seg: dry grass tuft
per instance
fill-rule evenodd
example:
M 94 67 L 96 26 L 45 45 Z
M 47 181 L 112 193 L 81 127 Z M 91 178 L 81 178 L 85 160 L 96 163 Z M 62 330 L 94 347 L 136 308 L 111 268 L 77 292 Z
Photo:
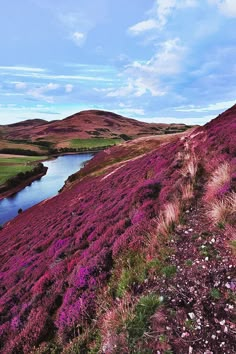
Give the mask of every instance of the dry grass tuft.
M 216 224 L 221 223 L 225 224 L 226 223 L 232 224 L 236 224 L 236 194 L 235 192 L 231 192 L 228 196 L 223 199 L 219 200 L 215 200 L 215 201 L 209 204 L 209 215 L 212 221 Z
M 167 237 L 173 228 L 175 223 L 179 220 L 180 214 L 180 204 L 179 202 L 176 198 L 173 202 L 166 204 L 157 221 L 158 221 L 158 225 L 157 229 L 158 233 L 159 233 Z
M 207 185 L 205 198 L 208 202 L 212 200 L 219 195 L 225 193 L 230 185 L 232 174 L 232 169 L 229 163 L 225 162 L 226 163 L 221 164 L 214 172 Z
M 197 174 L 198 166 L 198 161 L 195 155 L 193 154 L 189 154 L 189 152 L 185 158 L 186 163 L 181 172 L 181 174 L 185 177 L 191 177 L 191 180 L 194 182 L 196 174 Z
M 130 294 L 126 294 L 126 296 L 118 303 L 116 307 L 114 307 L 107 312 L 104 317 L 102 323 L 101 329 L 102 339 L 103 337 L 102 346 L 103 352 L 110 353 L 117 353 L 116 349 L 118 348 L 124 352 L 128 349 L 127 344 L 126 325 L 127 319 L 131 317 L 133 312 L 134 304 L 133 300 L 131 298 Z
M 188 201 L 192 199 L 194 195 L 194 191 L 193 184 L 189 182 L 190 183 L 185 184 L 181 187 L 182 197 L 183 201 Z

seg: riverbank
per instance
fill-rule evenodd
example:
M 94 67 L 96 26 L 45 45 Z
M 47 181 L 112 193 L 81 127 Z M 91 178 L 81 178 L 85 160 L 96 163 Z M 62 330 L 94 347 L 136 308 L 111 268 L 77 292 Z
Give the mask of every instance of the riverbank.
M 69 176 L 84 167 L 84 164 L 94 156 L 90 154 L 86 154 L 82 155 L 73 155 L 61 156 L 53 160 L 43 162 L 44 166 L 48 168 L 46 174 L 41 178 L 39 174 L 33 179 L 23 184 L 17 185 L 17 189 L 12 188 L 7 194 L 4 193 L 5 198 L 0 201 L 0 225 L 3 225 L 18 215 L 18 210 L 21 209 L 25 211 L 29 208 L 41 202 L 46 199 L 53 197 L 58 194 L 60 190 Z M 32 182 L 27 188 L 24 188 L 27 183 Z M 11 197 L 7 198 L 8 195 L 14 193 Z M 37 177 L 41 179 L 33 181 L 38 178 Z M 26 177 L 24 181 L 26 181 Z M 18 189 L 22 188 L 22 190 Z
M 0 186 L 0 201 L 5 198 L 11 197 L 12 196 L 19 192 L 23 189 L 28 186 L 33 182 L 40 179 L 41 178 L 45 175 L 46 175 L 48 168 L 44 166 L 43 166 L 40 172 L 37 172 L 37 169 L 35 174 L 29 177 L 24 180 L 19 181 L 19 184 L 18 184 L 14 186 L 8 185 L 8 183 L 3 184 L 5 185 Z
M 46 169 L 41 172 L 27 178 L 23 181 L 19 181 L 19 184 L 12 186 L 7 184 L 10 181 L 6 181 L 4 184 L 0 185 L 0 201 L 5 198 L 11 197 L 12 196 L 19 192 L 27 186 L 28 186 L 33 182 L 40 179 L 42 177 L 47 173 L 47 167 L 43 168 Z M 56 153 L 52 155 L 47 156 L 47 158 L 43 157 L 37 161 L 42 163 L 46 161 L 51 161 L 61 156 L 76 155 L 83 155 L 86 153 L 81 151 L 79 152 L 70 152 Z M 27 156 L 20 155 L 1 154 L 1 157 L 10 158 L 19 157 L 26 158 Z M 94 155 L 101 151 L 101 149 L 94 149 L 88 152 L 90 154 Z

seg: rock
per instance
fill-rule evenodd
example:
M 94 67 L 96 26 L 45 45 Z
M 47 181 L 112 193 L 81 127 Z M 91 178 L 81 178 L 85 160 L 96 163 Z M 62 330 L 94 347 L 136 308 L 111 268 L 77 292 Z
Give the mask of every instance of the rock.
M 189 316 L 191 320 L 194 320 L 196 317 L 194 313 L 192 312 L 187 314 L 189 315 L 187 316 Z

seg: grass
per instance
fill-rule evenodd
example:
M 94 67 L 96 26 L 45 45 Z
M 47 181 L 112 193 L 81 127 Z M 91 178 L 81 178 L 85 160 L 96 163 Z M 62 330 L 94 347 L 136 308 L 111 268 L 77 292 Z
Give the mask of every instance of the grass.
M 115 296 L 122 298 L 127 291 L 135 284 L 139 284 L 143 283 L 147 275 L 147 268 L 144 257 L 137 253 L 132 252 L 128 252 L 126 255 L 119 259 L 118 266 L 118 272 L 114 271 L 110 284 L 110 288 L 115 294 Z M 119 271 L 120 275 L 117 275 Z
M 131 347 L 135 346 L 136 342 L 141 339 L 144 334 L 148 329 L 150 324 L 150 320 L 151 316 L 156 312 L 157 307 L 161 305 L 161 301 L 159 296 L 158 295 L 153 293 L 154 294 L 149 294 L 141 297 L 134 310 L 134 313 L 132 318 L 128 319 L 127 323 L 128 339 Z
M 216 197 L 219 192 L 224 190 L 226 188 L 227 191 L 227 185 L 229 185 L 231 181 L 232 169 L 229 163 L 225 162 L 226 163 L 221 164 L 214 172 L 211 177 L 210 181 L 208 182 L 207 186 L 206 197 L 205 195 L 206 200 L 210 201 Z
M 208 209 L 210 219 L 217 225 L 222 229 L 226 222 L 227 223 L 231 224 L 235 224 L 235 220 L 236 200 L 236 192 L 232 192 L 229 194 L 224 198 L 220 200 L 214 200 L 216 201 L 210 203 Z
M 33 156 L 35 157 L 8 157 L 0 158 L 0 184 L 4 184 L 8 179 L 17 175 L 18 173 L 32 170 L 34 167 L 33 162 L 40 160 L 44 157 L 37 157 Z
M 91 138 L 89 139 L 72 139 L 70 142 L 70 147 L 75 148 L 93 148 L 114 145 L 121 143 L 122 141 L 121 139 L 103 138 Z
M 210 292 L 210 296 L 215 300 L 219 300 L 221 297 L 220 291 L 218 289 L 214 288 L 212 288 Z
M 169 236 L 170 233 L 174 228 L 175 223 L 179 220 L 181 210 L 179 201 L 177 199 L 174 201 L 169 203 L 164 206 L 163 210 L 158 218 L 158 224 L 157 231 L 161 234 L 165 236 Z
M 166 278 L 170 278 L 174 276 L 175 275 L 177 271 L 177 267 L 172 265 L 168 265 L 168 266 L 163 267 L 161 271 L 161 272 Z
M 232 250 L 233 254 L 235 254 L 236 256 L 236 240 L 232 240 L 231 242 L 230 240 L 230 247 Z

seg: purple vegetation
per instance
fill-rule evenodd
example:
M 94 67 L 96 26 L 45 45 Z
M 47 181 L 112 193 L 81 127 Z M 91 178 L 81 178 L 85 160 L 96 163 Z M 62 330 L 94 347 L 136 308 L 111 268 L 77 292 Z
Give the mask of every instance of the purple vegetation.
M 0 324 L 1 346 L 2 353 L 28 353 L 32 347 L 58 334 L 65 343 L 78 334 L 78 327 L 92 319 L 95 313 L 97 292 L 105 286 L 109 278 L 113 263 L 120 252 L 128 249 L 139 250 L 144 246 L 147 233 L 153 229 L 162 206 L 173 198 L 174 193 L 178 195 L 182 181 L 179 168 L 176 164 L 178 154 L 184 150 L 184 141 L 179 140 L 160 147 L 144 156 L 123 165 L 116 172 L 104 179 L 103 176 L 90 176 L 74 183 L 73 187 L 53 198 L 29 209 L 14 219 L 0 231 L 0 266 L 1 272 L 0 301 L 1 320 Z M 229 160 L 236 156 L 235 144 L 236 108 L 234 107 L 204 127 L 194 131 L 200 134 L 192 138 L 192 146 L 201 163 L 202 171 L 211 172 L 220 161 Z M 94 170 L 97 165 L 106 163 L 106 159 L 117 158 L 119 148 L 115 147 L 107 152 L 99 153 L 81 172 L 85 175 Z M 223 194 L 228 191 L 227 185 L 219 192 Z

